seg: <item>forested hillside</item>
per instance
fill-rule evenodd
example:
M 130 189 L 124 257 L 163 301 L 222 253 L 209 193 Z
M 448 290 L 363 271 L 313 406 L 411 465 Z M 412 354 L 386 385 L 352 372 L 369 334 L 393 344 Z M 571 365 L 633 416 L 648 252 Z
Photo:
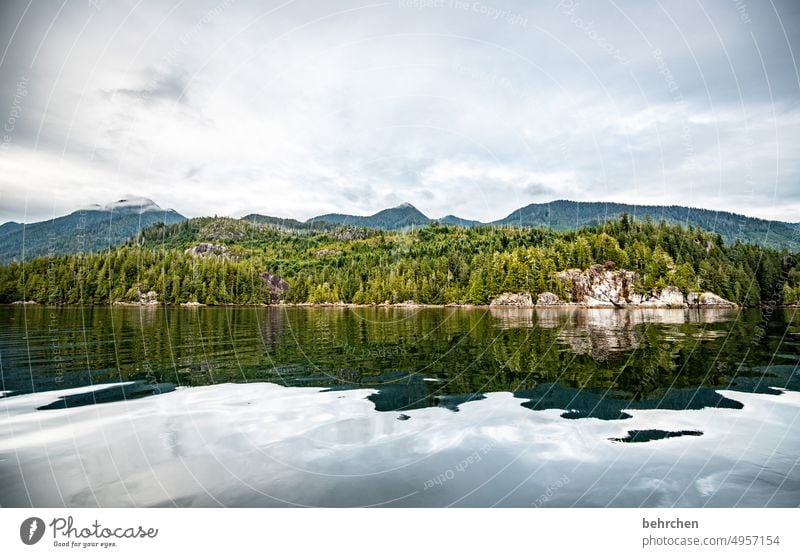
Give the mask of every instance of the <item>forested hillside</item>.
M 695 228 L 636 220 L 625 215 L 604 225 L 586 227 L 574 232 L 556 232 L 540 228 L 516 227 L 465 227 L 434 223 L 412 231 L 392 232 L 364 228 L 342 227 L 330 230 L 292 230 L 278 225 L 224 218 L 200 218 L 166 226 L 162 224 L 148 228 L 126 245 L 95 254 L 41 258 L 0 268 L 0 302 L 31 300 L 44 303 L 103 303 L 140 300 L 142 293 L 152 291 L 159 301 L 171 304 L 189 302 L 210 304 L 267 302 L 280 278 L 286 281 L 289 289 L 280 293 L 285 302 L 401 303 L 408 300 L 429 304 L 465 303 L 484 304 L 501 292 L 563 293 L 563 284 L 553 277 L 557 271 L 607 263 L 639 273 L 635 288 L 641 292 L 672 285 L 685 292 L 707 290 L 740 304 L 797 303 L 800 298 L 800 272 L 797 255 L 741 243 L 725 244 L 721 236 Z M 261 274 L 270 273 L 271 287 Z

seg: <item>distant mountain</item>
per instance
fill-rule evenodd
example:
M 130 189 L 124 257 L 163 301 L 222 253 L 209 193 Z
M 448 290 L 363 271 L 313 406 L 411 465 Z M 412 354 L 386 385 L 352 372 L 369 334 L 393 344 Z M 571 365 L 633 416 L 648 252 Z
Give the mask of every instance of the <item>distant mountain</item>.
M 244 220 L 293 228 L 317 228 L 325 226 L 358 226 L 389 230 L 403 229 L 413 225 L 422 226 L 435 222 L 444 224 L 468 227 L 486 225 L 507 226 L 542 227 L 558 231 L 571 230 L 586 226 L 601 224 L 625 213 L 636 219 L 651 219 L 657 222 L 664 220 L 669 223 L 687 226 L 698 226 L 707 231 L 719 233 L 727 243 L 732 243 L 737 240 L 765 247 L 800 251 L 800 223 L 791 223 L 754 218 L 728 212 L 677 206 L 650 206 L 600 202 L 580 202 L 560 200 L 549 203 L 531 204 L 516 210 L 504 218 L 488 223 L 466 219 L 451 214 L 439 219 L 430 219 L 412 205 L 407 203 L 367 216 L 357 216 L 337 213 L 321 215 L 303 222 L 259 215 L 248 215 Z
M 435 223 L 467 227 L 478 226 L 516 226 L 549 228 L 557 231 L 572 230 L 585 226 L 601 224 L 625 213 L 636 219 L 649 219 L 687 226 L 698 226 L 704 230 L 719 233 L 728 244 L 737 240 L 765 247 L 800 251 L 800 223 L 790 223 L 754 218 L 727 212 L 676 206 L 648 206 L 598 202 L 579 202 L 559 200 L 548 203 L 527 205 L 494 222 L 484 223 L 451 215 L 438 219 L 430 219 L 411 204 L 407 203 L 366 216 L 333 213 L 314 217 L 304 222 L 294 219 L 251 214 L 240 220 L 260 226 L 275 226 L 289 229 L 316 230 L 350 226 L 389 230 L 398 230 Z M 159 223 L 171 224 L 187 220 L 184 216 L 170 209 L 164 210 L 150 199 L 139 197 L 127 197 L 106 205 L 92 205 L 68 215 L 45 221 L 29 224 L 10 222 L 0 225 L 0 265 L 44 255 L 61 255 L 97 251 L 124 243 L 145 228 Z
M 0 236 L 3 236 L 7 234 L 21 229 L 25 225 L 15 222 L 11 221 L 0 225 Z
M 637 219 L 644 219 L 648 217 L 657 222 L 661 220 L 686 226 L 696 225 L 705 230 L 718 233 L 730 244 L 737 240 L 761 246 L 780 249 L 785 248 L 795 251 L 800 250 L 800 223 L 788 223 L 754 218 L 727 212 L 678 206 L 652 206 L 599 202 L 580 202 L 559 200 L 548 203 L 531 204 L 516 210 L 506 217 L 492 223 L 496 225 L 537 226 L 560 230 L 576 229 L 588 225 L 600 224 L 625 213 Z
M 475 220 L 471 220 L 465 219 L 452 215 L 448 215 L 437 220 L 439 223 L 446 224 L 469 227 L 474 226 L 478 226 L 483 224 L 482 222 Z
M 326 214 L 307 220 L 306 224 L 323 222 L 341 225 L 347 225 L 394 230 L 414 226 L 422 226 L 433 222 L 410 203 L 404 203 L 399 206 L 383 210 L 370 216 L 357 216 L 341 214 Z
M 63 255 L 97 251 L 123 243 L 143 229 L 157 223 L 171 224 L 185 220 L 184 216 L 171 209 L 164 210 L 151 200 L 139 197 L 129 197 L 104 206 L 92 205 L 67 215 L 50 220 L 27 224 L 23 224 L 11 222 L 0 225 L 0 263 L 4 264 L 45 255 Z

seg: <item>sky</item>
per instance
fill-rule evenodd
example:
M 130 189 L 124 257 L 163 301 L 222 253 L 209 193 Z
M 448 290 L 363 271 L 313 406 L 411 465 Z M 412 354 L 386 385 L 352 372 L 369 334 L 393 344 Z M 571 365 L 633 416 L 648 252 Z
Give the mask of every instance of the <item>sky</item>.
M 35 2 L 4 0 L 0 5 L 0 221 L 34 222 L 130 195 L 146 196 L 187 216 L 261 214 L 302 219 L 329 212 L 367 214 L 408 201 L 433 218 L 451 214 L 484 221 L 496 220 L 525 205 L 563 199 L 694 206 L 794 222 L 800 221 L 800 2 L 723 0 L 698 2 L 436 0 L 284 1 L 200 0 Z

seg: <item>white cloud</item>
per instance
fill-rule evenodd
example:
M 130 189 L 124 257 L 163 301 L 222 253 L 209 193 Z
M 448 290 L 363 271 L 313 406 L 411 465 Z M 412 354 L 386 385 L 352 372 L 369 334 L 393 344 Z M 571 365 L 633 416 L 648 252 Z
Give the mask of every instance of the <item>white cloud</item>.
M 433 217 L 451 213 L 492 221 L 527 203 L 561 198 L 698 205 L 796 221 L 800 205 L 798 152 L 793 148 L 800 126 L 796 86 L 783 79 L 786 58 L 777 35 L 756 30 L 774 69 L 769 86 L 757 79 L 743 80 L 755 70 L 751 40 L 740 32 L 738 20 L 723 10 L 712 13 L 734 63 L 739 87 L 720 68 L 721 48 L 708 38 L 691 7 L 674 14 L 695 50 L 689 52 L 673 28 L 658 24 L 664 13 L 632 4 L 623 7 L 647 32 L 644 38 L 613 13 L 581 5 L 581 15 L 629 61 L 621 66 L 552 7 L 502 1 L 498 7 L 527 19 L 523 26 L 490 20 L 468 10 L 411 10 L 392 5 L 366 7 L 358 4 L 292 3 L 280 8 L 245 2 L 208 2 L 169 10 L 155 4 L 132 11 L 104 3 L 78 38 L 87 13 L 69 5 L 45 43 L 33 70 L 23 115 L 0 157 L 0 217 L 18 219 L 65 212 L 88 203 L 106 203 L 128 190 L 189 215 L 262 213 L 303 219 L 328 211 L 367 213 L 408 200 Z M 49 21 L 47 8 L 39 6 L 40 16 L 22 23 L 33 45 L 15 44 L 10 54 L 27 63 Z M 680 92 L 679 103 L 663 75 L 665 64 Z M 13 84 L 17 77 L 8 64 L 2 68 L 5 83 Z M 656 46 L 664 52 L 660 67 L 649 53 Z M 690 53 L 705 63 L 700 74 Z

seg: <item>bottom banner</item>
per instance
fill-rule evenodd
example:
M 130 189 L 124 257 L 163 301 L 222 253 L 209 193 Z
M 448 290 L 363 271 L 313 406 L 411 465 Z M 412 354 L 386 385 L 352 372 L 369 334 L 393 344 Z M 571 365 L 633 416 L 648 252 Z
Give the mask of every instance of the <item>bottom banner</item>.
M 191 550 L 206 553 L 236 551 L 286 555 L 335 552 L 350 555 L 406 556 L 411 551 L 422 551 L 427 555 L 439 552 L 491 552 L 502 555 L 553 550 L 565 555 L 601 551 L 616 555 L 800 555 L 796 531 L 798 509 L 334 509 L 0 509 L 0 549 L 3 555 L 37 555 L 54 553 L 76 555 L 173 555 Z

